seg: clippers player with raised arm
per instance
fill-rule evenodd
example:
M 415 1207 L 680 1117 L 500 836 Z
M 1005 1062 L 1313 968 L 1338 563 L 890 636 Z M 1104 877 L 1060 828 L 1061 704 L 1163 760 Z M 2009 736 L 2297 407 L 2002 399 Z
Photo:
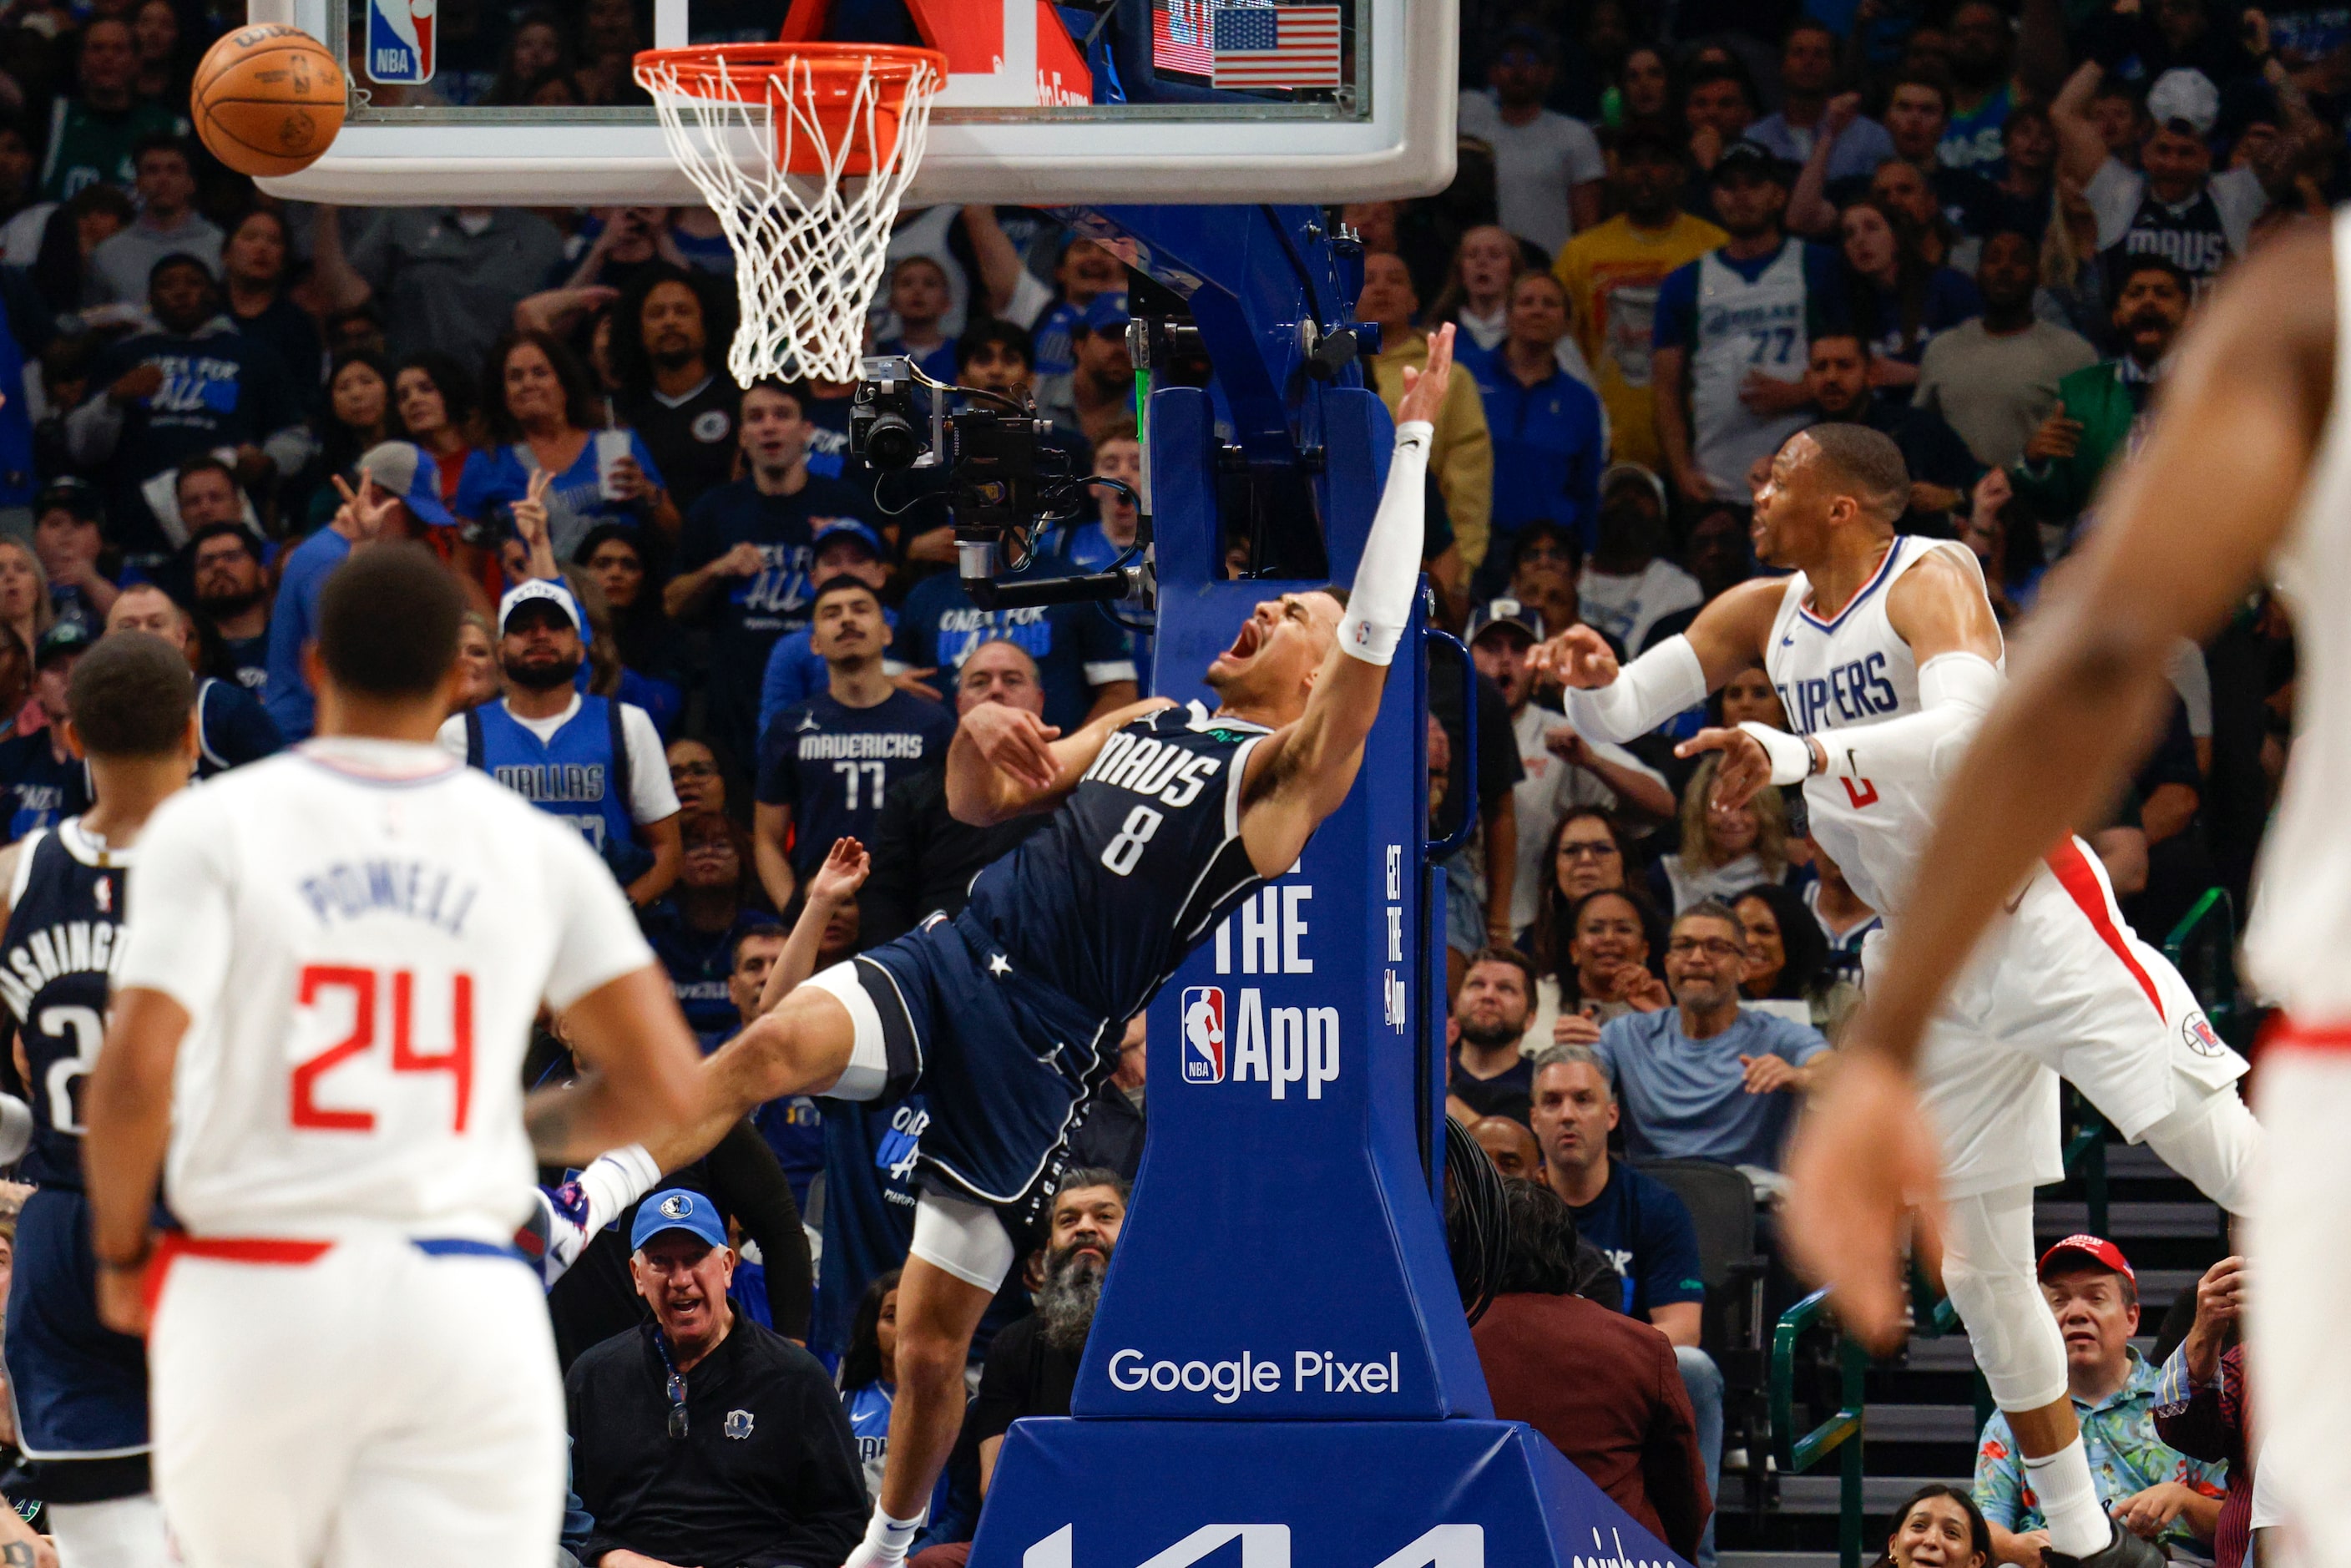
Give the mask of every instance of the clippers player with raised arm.
M 1050 811 L 1048 823 L 977 877 L 967 910 L 812 977 L 707 1061 L 706 1118 L 692 1140 L 653 1148 L 664 1166 L 707 1147 L 748 1107 L 792 1092 L 871 1102 L 923 1091 L 930 1113 L 918 1156 L 923 1185 L 899 1293 L 897 1372 L 886 1471 L 867 1534 L 849 1561 L 853 1568 L 902 1562 L 957 1435 L 965 1406 L 964 1369 L 974 1329 L 1017 1259 L 1008 1228 L 1049 1198 L 1071 1129 L 1092 1093 L 1115 1067 L 1123 1026 L 1242 897 L 1293 866 L 1313 831 L 1351 791 L 1418 584 L 1426 452 L 1452 368 L 1452 328 L 1433 337 L 1426 371 L 1407 375 L 1387 480 L 1352 587 L 1293 592 L 1260 603 L 1204 678 L 1221 701 L 1217 712 L 1157 699 L 1118 709 L 1066 736 L 1023 709 L 984 703 L 965 715 L 946 756 L 946 797 L 957 818 L 977 825 Z
M 101 1322 L 83 1176 L 81 1109 L 88 1074 L 99 1051 L 137 843 L 152 812 L 187 784 L 197 758 L 193 680 L 180 650 L 146 632 L 118 632 L 85 653 L 71 675 L 68 746 L 89 764 L 95 804 L 0 853 L 7 900 L 6 931 L 0 938 L 0 996 L 15 1018 L 16 1066 L 32 1096 L 33 1139 L 20 1173 L 36 1186 L 19 1217 L 7 1310 L 6 1362 L 19 1445 L 39 1464 L 51 1527 L 66 1568 L 161 1568 L 168 1561 L 164 1523 L 150 1485 L 147 1362 L 141 1342 Z
M 307 664 L 319 710 L 317 739 L 172 798 L 147 823 L 106 1040 L 86 1092 L 85 1163 L 101 1308 L 126 1333 L 148 1322 L 155 1488 L 188 1568 L 284 1568 L 426 1563 L 491 1568 L 543 1561 L 562 1519 L 566 1445 L 560 1382 L 540 1286 L 511 1244 L 532 1203 L 535 1158 L 570 1164 L 700 1114 L 695 1040 L 613 879 L 575 831 L 437 747 L 434 735 L 464 684 L 455 657 L 465 603 L 453 580 L 420 546 L 381 544 L 354 554 L 326 583 Z M 581 1081 L 525 1104 L 520 1076 L 531 1023 L 543 1003 L 564 1012 Z M 180 1229 L 157 1237 L 149 1217 L 164 1176 Z
M 1881 1344 L 1898 1337 L 1896 1235 L 1917 1174 L 1903 1150 L 1921 1114 L 1911 1075 L 1933 1055 L 1932 1022 L 1945 984 L 2048 843 L 2097 813 L 2134 765 L 2163 701 L 2165 660 L 2179 637 L 2209 638 L 2270 570 L 2295 608 L 2297 734 L 2282 798 L 2262 852 L 2245 945 L 2253 986 L 2283 1010 L 2264 1041 L 2258 1102 L 2270 1137 L 2251 1227 L 2255 1270 L 2249 1362 L 2262 1435 L 2262 1483 L 2280 1488 L 2293 1521 L 2292 1554 L 2313 1568 L 2351 1565 L 2351 1542 L 2335 1518 L 2351 1492 L 2351 1343 L 2341 1320 L 2351 1289 L 2351 835 L 2342 824 L 2351 789 L 2351 208 L 2325 229 L 2304 226 L 2266 244 L 2219 287 L 2174 360 L 2149 440 L 2097 505 L 2100 519 L 2062 591 L 2043 598 L 2031 650 L 1949 786 L 1970 807 L 1938 822 L 1919 862 L 1938 896 L 1896 930 L 1842 1053 L 1850 1059 L 1792 1154 L 1791 1237 L 1810 1271 L 1834 1286 L 1844 1322 Z
M 1738 585 L 1709 602 L 1688 629 L 1621 669 L 1597 633 L 1573 627 L 1545 646 L 1541 658 L 1565 680 L 1568 716 L 1583 734 L 1619 743 L 1645 732 L 1760 662 L 1782 697 L 1795 735 L 1755 724 L 1702 731 L 1679 749 L 1722 751 L 1715 803 L 1740 803 L 1765 783 L 1802 784 L 1813 834 L 1892 929 L 1939 896 L 1913 863 L 1944 799 L 1943 784 L 2000 686 L 2003 645 L 1975 559 L 1963 546 L 1893 533 L 1909 493 L 1905 462 L 1890 439 L 1859 425 L 1824 424 L 1792 437 L 1778 451 L 1754 507 L 1757 556 L 1793 575 Z M 2030 879 L 2020 875 L 2002 933 L 1978 952 L 1930 1031 L 1923 1065 L 1928 1120 L 1949 1209 L 1943 1282 L 1968 1327 L 1977 1360 L 2016 1435 L 2058 1562 L 2115 1565 L 2160 1562 L 2154 1547 L 2113 1523 L 2099 1504 L 2068 1390 L 2064 1345 L 2034 1278 L 2032 1186 L 2062 1177 L 2057 1075 L 2074 1082 L 2131 1142 L 2143 1140 L 2231 1213 L 2245 1210 L 2258 1131 L 2233 1088 L 2243 1063 L 2219 1045 L 2179 976 L 2125 925 L 2096 860 L 2078 840 L 2059 836 Z M 1873 977 L 1882 951 L 1874 943 L 1864 956 Z

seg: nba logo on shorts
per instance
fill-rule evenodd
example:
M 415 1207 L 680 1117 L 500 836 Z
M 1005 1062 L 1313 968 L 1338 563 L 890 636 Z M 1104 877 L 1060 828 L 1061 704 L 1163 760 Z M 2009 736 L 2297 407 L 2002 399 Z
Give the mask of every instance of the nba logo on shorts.
M 419 85 L 430 81 L 434 72 L 434 37 L 437 0 L 370 0 L 366 70 L 371 81 L 390 85 Z
M 1182 1076 L 1186 1082 L 1216 1083 L 1226 1080 L 1225 996 L 1221 987 L 1186 988 L 1181 996 Z

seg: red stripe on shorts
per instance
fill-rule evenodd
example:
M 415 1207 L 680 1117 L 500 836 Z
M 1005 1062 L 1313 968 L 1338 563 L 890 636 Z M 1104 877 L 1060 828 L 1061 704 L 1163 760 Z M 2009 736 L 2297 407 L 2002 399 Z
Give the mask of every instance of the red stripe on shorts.
M 2120 960 L 2161 1018 L 2164 1007 L 2156 985 L 2132 952 L 2109 912 L 2103 885 L 2076 841 L 2070 837 L 2045 856 L 2043 860 L 2105 946 Z
M 331 1249 L 331 1241 L 257 1238 L 193 1238 L 178 1231 L 168 1231 L 161 1238 L 143 1278 L 144 1293 L 151 1320 L 158 1304 L 170 1267 L 177 1258 L 186 1256 L 259 1265 L 298 1266 L 313 1262 Z
M 2276 1047 L 2304 1049 L 2325 1051 L 2351 1051 L 2351 1024 L 2304 1025 L 2280 1012 L 2272 1015 L 2260 1032 L 2255 1044 L 2257 1052 Z

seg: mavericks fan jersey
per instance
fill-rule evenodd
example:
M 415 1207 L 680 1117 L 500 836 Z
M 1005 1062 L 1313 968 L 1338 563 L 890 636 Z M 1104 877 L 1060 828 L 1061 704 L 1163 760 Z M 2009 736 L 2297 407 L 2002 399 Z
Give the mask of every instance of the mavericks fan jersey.
M 1248 721 L 1212 716 L 1196 701 L 1134 719 L 1112 734 L 1088 771 L 1046 825 L 975 879 L 968 911 L 1009 957 L 1097 1017 L 1122 1021 L 1140 1009 L 1186 956 L 1260 880 L 1240 841 L 1242 785 L 1249 757 L 1270 731 Z
M 25 1179 L 41 1186 L 81 1187 L 81 1096 L 101 1044 L 123 910 L 130 851 L 111 851 L 82 831 L 78 816 L 34 834 L 20 850 L 5 934 L 0 937 L 0 993 L 15 1017 L 29 1070 L 27 1086 L 35 1120 L 35 1138 L 22 1167 Z
M 1974 555 L 1961 545 L 1896 535 L 1874 575 L 1834 619 L 1823 619 L 1811 608 L 1812 589 L 1803 572 L 1789 577 L 1767 647 L 1765 664 L 1794 733 L 1809 736 L 1874 724 L 1920 711 L 1917 663 L 1908 645 L 1891 627 L 1886 606 L 1894 581 L 1934 550 L 1949 550 L 1977 572 Z M 1926 780 L 1902 781 L 1821 776 L 1804 781 L 1804 800 L 1813 832 L 1862 899 L 1890 922 L 1901 908 L 1932 823 L 1938 788 Z

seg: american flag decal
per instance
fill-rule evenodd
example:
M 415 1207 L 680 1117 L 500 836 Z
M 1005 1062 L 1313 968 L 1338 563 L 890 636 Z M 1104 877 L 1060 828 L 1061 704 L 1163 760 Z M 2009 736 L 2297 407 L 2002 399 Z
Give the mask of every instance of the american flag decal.
M 1211 16 L 1218 0 L 1163 0 L 1163 5 L 1154 7 L 1154 64 L 1156 70 L 1180 72 L 1206 77 L 1211 75 L 1214 69 Z
M 1216 11 L 1212 25 L 1214 52 L 1213 86 L 1219 89 L 1336 89 L 1340 84 L 1341 6 L 1333 5 L 1248 5 Z

